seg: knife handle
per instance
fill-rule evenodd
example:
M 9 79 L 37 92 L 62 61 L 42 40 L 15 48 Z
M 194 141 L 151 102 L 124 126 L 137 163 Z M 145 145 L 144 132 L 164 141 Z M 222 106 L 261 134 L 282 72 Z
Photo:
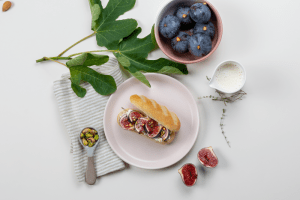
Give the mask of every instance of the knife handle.
M 95 184 L 96 180 L 96 172 L 94 164 L 94 157 L 88 157 L 88 160 L 86 172 L 86 183 L 90 185 L 91 185 Z

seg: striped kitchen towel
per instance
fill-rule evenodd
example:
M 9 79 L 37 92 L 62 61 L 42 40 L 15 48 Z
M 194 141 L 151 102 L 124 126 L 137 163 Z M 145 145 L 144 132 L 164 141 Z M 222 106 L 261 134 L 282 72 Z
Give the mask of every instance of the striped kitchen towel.
M 79 181 L 85 181 L 85 176 L 87 161 L 86 151 L 82 147 L 78 141 L 78 137 L 81 130 L 86 127 L 95 127 L 99 132 L 100 142 L 96 149 L 94 157 L 95 165 L 97 176 L 101 176 L 114 171 L 124 169 L 125 166 L 122 160 L 113 152 L 106 139 L 104 134 L 103 123 L 103 119 L 105 107 L 108 100 L 109 96 L 103 96 L 97 93 L 89 83 L 83 83 L 82 85 L 87 91 L 86 96 L 83 98 L 77 97 L 71 88 L 70 75 L 68 74 L 64 74 L 61 80 L 54 81 L 54 91 L 58 104 L 59 110 L 61 114 L 63 122 L 71 139 L 71 151 L 73 154 L 73 158 L 75 173 Z M 113 76 L 118 86 L 124 81 L 117 60 L 111 57 L 109 61 L 103 65 L 90 67 L 101 73 Z

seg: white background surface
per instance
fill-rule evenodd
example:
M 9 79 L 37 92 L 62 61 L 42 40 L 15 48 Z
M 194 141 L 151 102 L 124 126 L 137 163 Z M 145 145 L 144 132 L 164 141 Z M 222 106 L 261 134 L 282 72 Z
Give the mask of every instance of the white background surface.
M 300 199 L 300 194 L 299 123 L 300 108 L 299 97 L 299 81 L 300 11 L 300 1 L 292 0 L 281 1 L 273 0 L 234 1 L 212 0 L 212 4 L 219 10 L 224 23 L 224 32 L 222 41 L 216 52 L 206 61 L 198 64 L 188 65 L 189 75 L 175 77 L 187 86 L 196 98 L 203 95 L 215 94 L 213 89 L 209 88 L 205 75 L 211 76 L 216 65 L 225 60 L 234 59 L 243 64 L 247 71 L 247 81 L 244 89 L 248 94 L 245 100 L 227 106 L 227 114 L 224 128 L 233 148 L 228 147 L 220 131 L 219 122 L 223 106 L 222 102 L 213 102 L 209 99 L 197 100 L 200 114 L 201 126 L 197 141 L 189 154 L 176 164 L 168 168 L 160 170 L 145 170 L 130 166 L 125 170 L 101 177 L 93 187 L 76 181 L 70 151 L 70 141 L 62 123 L 53 91 L 53 81 L 57 80 L 68 69 L 55 63 L 47 62 L 36 65 L 35 60 L 44 56 L 55 56 L 73 43 L 90 34 L 90 14 L 88 1 L 54 0 L 50 1 L 42 0 L 13 0 L 14 6 L 6 13 L 0 12 L 0 79 L 1 89 L 0 120 L 1 133 L 0 158 L 0 191 L 1 199 L 82 199 L 92 198 L 101 199 L 155 199 L 233 199 L 241 200 L 266 199 Z M 146 36 L 150 31 L 160 0 L 138 0 L 133 10 L 125 14 L 122 18 L 135 18 L 143 29 L 141 36 Z M 201 148 L 212 145 L 219 158 L 219 166 L 212 170 L 202 170 L 196 156 Z M 177 171 L 183 164 L 189 162 L 195 164 L 199 172 L 199 177 L 195 186 L 188 188 L 184 186 Z M 69 53 L 98 49 L 95 38 L 91 38 L 72 49 Z M 151 60 L 164 56 L 160 50 L 150 54 Z M 108 0 L 103 0 L 104 6 Z

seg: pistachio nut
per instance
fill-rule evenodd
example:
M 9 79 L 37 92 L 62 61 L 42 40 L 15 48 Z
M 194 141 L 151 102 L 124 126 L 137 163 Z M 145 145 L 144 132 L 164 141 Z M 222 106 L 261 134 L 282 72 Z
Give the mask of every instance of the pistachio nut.
M 84 138 L 85 135 L 82 133 L 80 135 L 81 140 L 83 138 Z
M 88 145 L 90 147 L 91 147 L 95 144 L 90 142 L 89 142 Z
M 93 137 L 93 134 L 88 133 L 84 136 L 86 136 L 86 138 L 90 138 Z
M 95 143 L 96 142 L 94 138 L 90 137 L 92 138 L 88 138 L 87 141 L 93 143 Z
M 91 131 L 91 129 L 87 128 L 86 128 L 81 132 L 85 134 Z
M 97 133 L 94 137 L 95 140 L 98 140 L 99 139 L 99 135 Z
M 89 145 L 88 144 L 87 140 L 83 138 L 82 141 L 83 145 L 85 146 Z

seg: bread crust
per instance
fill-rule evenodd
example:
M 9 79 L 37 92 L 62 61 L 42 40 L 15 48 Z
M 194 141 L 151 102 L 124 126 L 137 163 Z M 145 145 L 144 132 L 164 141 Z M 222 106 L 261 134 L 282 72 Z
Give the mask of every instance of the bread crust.
M 169 144 L 174 140 L 176 133 L 172 131 L 170 135 L 170 138 L 166 141 L 162 141 L 160 142 L 152 138 L 148 137 L 149 136 L 142 134 L 144 133 L 139 133 L 135 130 L 128 130 L 134 132 L 151 140 L 157 143 L 165 145 L 165 144 Z M 118 114 L 117 119 L 117 121 L 119 125 L 120 126 L 121 126 L 120 123 L 120 119 L 123 115 L 127 113 L 129 109 L 124 109 Z M 142 112 L 142 111 L 131 109 L 131 110 L 140 112 L 146 116 L 145 113 Z
M 175 113 L 170 111 L 164 106 L 159 104 L 154 100 L 148 98 L 142 95 L 139 95 L 135 94 L 130 97 L 130 102 L 134 105 L 148 116 L 164 126 L 173 132 L 176 132 L 180 130 L 181 124 L 179 119 Z

